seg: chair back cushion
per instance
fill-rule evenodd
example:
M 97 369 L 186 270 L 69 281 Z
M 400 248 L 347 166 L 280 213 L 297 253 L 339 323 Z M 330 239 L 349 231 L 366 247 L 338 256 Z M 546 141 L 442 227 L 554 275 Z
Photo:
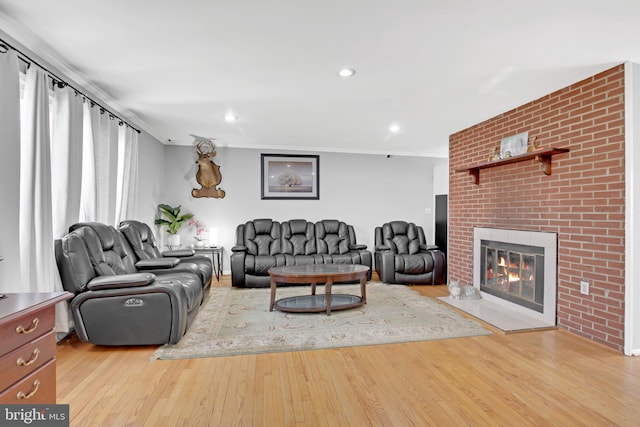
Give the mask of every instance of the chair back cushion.
M 425 244 L 424 232 L 421 227 L 414 224 L 403 221 L 393 221 L 382 225 L 382 243 L 388 247 L 394 253 L 402 255 L 405 254 L 417 254 L 420 250 L 420 246 Z
M 311 255 L 316 253 L 315 229 L 314 224 L 302 219 L 297 219 L 293 220 L 282 222 L 282 253 L 292 255 Z
M 153 233 L 150 227 L 145 223 L 133 220 L 128 220 L 120 223 L 119 230 L 124 236 L 136 256 L 138 260 L 149 259 L 153 259 L 162 257 Z
M 63 287 L 67 291 L 76 294 L 85 291 L 88 283 L 97 275 L 90 258 L 85 242 L 85 234 L 90 233 L 96 234 L 91 229 L 87 228 L 74 231 L 66 235 L 61 239 L 55 241 L 55 256 Z
M 350 237 L 349 232 L 349 227 L 343 222 L 335 220 L 323 220 L 316 222 L 315 226 L 317 246 L 317 254 L 327 254 L 331 255 L 338 254 L 344 254 L 349 252 Z
M 74 231 L 86 228 L 90 228 L 93 232 L 84 231 L 82 235 L 92 264 L 97 276 L 110 275 L 129 274 L 138 272 L 134 264 L 136 261 L 133 252 L 121 234 L 114 227 L 104 224 L 95 222 L 75 224 L 69 228 Z
M 281 243 L 280 224 L 269 219 L 258 219 L 248 222 L 238 228 L 237 233 L 237 244 L 247 247 L 247 254 L 258 256 L 263 256 L 281 254 Z

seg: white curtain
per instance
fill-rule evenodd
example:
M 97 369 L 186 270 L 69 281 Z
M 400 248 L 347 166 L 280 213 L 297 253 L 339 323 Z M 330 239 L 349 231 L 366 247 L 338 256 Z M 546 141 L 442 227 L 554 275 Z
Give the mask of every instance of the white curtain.
M 81 207 L 82 162 L 83 158 L 83 107 L 82 98 L 71 88 L 67 86 L 63 88 L 56 88 L 53 92 L 52 137 L 52 167 L 55 172 L 52 176 L 53 238 L 60 238 L 66 234 L 70 225 L 79 222 Z
M 49 101 L 48 78 L 44 70 L 32 63 L 27 71 L 22 108 L 22 124 L 20 159 L 20 219 L 19 224 L 22 282 L 22 291 L 41 292 L 49 292 L 60 289 L 54 278 L 57 274 L 54 257 L 52 219 L 50 139 L 49 128 Z
M 20 156 L 20 103 L 18 58 L 15 52 L 11 50 L 0 54 L 0 128 L 2 132 L 2 154 L 0 158 L 0 198 L 2 205 L 3 225 L 0 229 L 0 256 L 3 260 L 0 264 L 0 292 L 4 293 L 21 291 L 21 284 L 19 227 L 20 185 L 20 170 L 18 160 Z
M 83 144 L 83 135 L 82 131 L 83 115 L 82 97 L 77 94 L 72 88 L 66 86 L 62 88 L 55 88 L 53 92 L 53 105 L 51 117 L 51 153 L 53 174 L 51 178 L 52 188 L 52 213 L 53 235 L 54 239 L 59 239 L 67 233 L 70 225 L 79 222 L 81 207 L 81 196 Z M 56 331 L 65 334 L 70 332 L 73 324 L 67 302 L 56 304 Z M 63 288 L 57 269 L 54 278 L 57 287 Z
M 84 222 L 97 221 L 97 215 L 95 163 L 93 136 L 93 126 L 91 116 L 92 109 L 89 101 L 85 101 L 83 105 L 83 122 L 82 165 L 81 200 L 80 222 Z
M 111 225 L 115 225 L 116 203 L 117 171 L 117 151 L 118 141 L 117 124 L 113 117 L 98 107 L 94 107 L 90 109 L 92 137 L 94 153 L 96 212 L 95 221 Z
M 130 127 L 126 125 L 121 125 L 119 129 L 118 160 L 118 183 L 117 188 L 116 227 L 122 220 L 133 219 L 136 209 L 135 205 L 137 197 L 136 193 L 138 173 L 137 169 L 138 159 L 138 133 Z

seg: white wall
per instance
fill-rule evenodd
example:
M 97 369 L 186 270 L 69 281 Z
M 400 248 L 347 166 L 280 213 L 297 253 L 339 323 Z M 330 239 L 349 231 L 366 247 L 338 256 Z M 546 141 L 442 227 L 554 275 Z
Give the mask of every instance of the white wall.
M 164 178 L 166 171 L 166 166 L 165 149 L 164 145 L 154 138 L 143 131 L 139 136 L 138 171 L 138 189 L 135 210 L 136 214 L 134 219 L 141 221 L 153 226 L 158 204 L 163 202 L 164 198 Z
M 640 151 L 636 145 L 640 139 L 640 123 L 638 123 L 638 113 L 640 113 L 640 65 L 627 62 L 625 66 L 625 140 L 626 160 L 625 195 L 626 199 L 625 208 L 626 221 L 625 270 L 625 335 L 624 352 L 628 355 L 640 355 L 640 271 L 637 266 L 637 258 L 640 254 L 640 199 L 637 195 L 640 185 Z
M 441 195 L 449 193 L 449 173 L 448 160 L 445 162 L 441 162 L 436 165 L 433 170 L 434 176 L 434 195 Z
M 434 197 L 433 202 L 435 208 L 435 195 L 448 195 L 449 191 L 449 173 L 448 160 L 445 162 L 440 162 L 434 166 L 433 171 L 433 191 Z M 434 237 L 435 235 L 435 215 L 431 225 L 431 232 Z M 447 207 L 447 216 L 448 214 L 448 205 Z
M 165 151 L 166 160 L 161 203 L 181 205 L 184 213 L 192 213 L 207 227 L 217 227 L 219 235 L 218 245 L 225 247 L 224 268 L 228 274 L 230 249 L 235 245 L 235 230 L 237 225 L 256 218 L 271 218 L 277 221 L 299 218 L 314 221 L 325 219 L 338 219 L 354 226 L 358 242 L 365 244 L 372 250 L 374 245 L 374 228 L 387 221 L 402 220 L 414 222 L 425 227 L 428 243 L 433 243 L 434 201 L 434 167 L 444 164 L 446 169 L 447 159 L 414 157 L 327 153 L 320 153 L 320 200 L 261 200 L 260 175 L 261 153 L 282 153 L 275 150 L 260 150 L 217 147 L 215 161 L 220 167 L 222 178 L 220 188 L 227 192 L 224 199 L 204 198 L 196 199 L 191 196 L 191 189 L 200 187 L 196 181 L 195 148 L 179 146 L 166 146 Z M 193 244 L 194 230 L 184 227 L 180 230 L 183 245 Z M 159 234 L 163 240 L 166 234 L 164 230 Z M 431 214 L 424 214 L 427 208 L 431 210 Z
M 0 228 L 0 255 L 4 260 L 0 262 L 0 292 L 14 292 L 21 288 L 20 283 L 21 278 L 19 238 L 20 170 L 20 122 L 18 109 L 14 107 L 19 93 L 9 94 L 6 89 L 2 94 L 6 97 L 0 100 L 0 129 L 2 129 L 2 156 L 0 156 L 0 198 L 2 209 L 3 224 Z M 7 60 L 6 54 L 2 59 Z

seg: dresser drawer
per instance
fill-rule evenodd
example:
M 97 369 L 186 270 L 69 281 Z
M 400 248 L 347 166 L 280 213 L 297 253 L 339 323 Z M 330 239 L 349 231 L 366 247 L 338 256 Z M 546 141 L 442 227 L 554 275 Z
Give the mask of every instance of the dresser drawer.
M 55 360 L 51 360 L 46 364 L 18 383 L 12 386 L 0 394 L 0 404 L 56 404 L 56 377 Z
M 0 356 L 12 351 L 26 343 L 35 339 L 40 336 L 53 330 L 55 323 L 55 306 L 51 305 L 36 312 L 29 313 L 14 319 L 5 323 L 0 326 L 0 337 L 2 337 L 2 345 L 0 348 Z
M 20 347 L 12 352 L 0 358 L 0 390 L 3 390 L 30 374 L 54 358 L 56 349 L 56 342 L 55 333 L 52 331 L 45 335 Z

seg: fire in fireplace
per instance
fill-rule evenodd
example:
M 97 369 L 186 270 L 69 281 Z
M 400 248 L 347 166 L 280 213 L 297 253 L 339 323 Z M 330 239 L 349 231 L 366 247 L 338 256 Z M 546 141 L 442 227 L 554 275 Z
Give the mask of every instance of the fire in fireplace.
M 488 240 L 481 240 L 481 267 L 480 290 L 514 303 L 542 313 L 544 302 L 544 248 L 530 245 L 524 245 Z

